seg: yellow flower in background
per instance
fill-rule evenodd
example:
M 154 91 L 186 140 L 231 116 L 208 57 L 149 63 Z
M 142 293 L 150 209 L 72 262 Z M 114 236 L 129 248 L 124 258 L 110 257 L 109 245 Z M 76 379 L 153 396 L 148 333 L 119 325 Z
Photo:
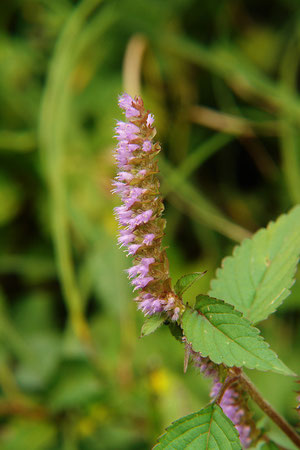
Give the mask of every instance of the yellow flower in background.
M 160 395 L 167 393 L 171 386 L 171 378 L 168 373 L 164 368 L 160 368 L 160 369 L 155 370 L 150 373 L 150 381 L 149 379 L 151 389 L 152 389 L 155 394 Z

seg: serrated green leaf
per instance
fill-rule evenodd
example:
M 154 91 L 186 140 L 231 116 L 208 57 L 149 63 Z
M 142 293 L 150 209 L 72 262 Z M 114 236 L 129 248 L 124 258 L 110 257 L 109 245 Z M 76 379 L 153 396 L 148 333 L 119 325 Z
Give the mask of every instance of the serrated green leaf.
M 175 292 L 178 296 L 182 296 L 185 291 L 194 283 L 200 278 L 206 274 L 206 270 L 205 272 L 197 272 L 185 275 L 178 279 L 174 287 Z
M 97 401 L 102 394 L 103 396 L 103 385 L 99 377 L 97 377 L 91 368 L 84 362 L 75 361 L 71 362 L 69 361 L 61 366 L 58 375 L 50 389 L 47 403 L 51 410 L 56 412 L 73 408 L 83 408 L 93 401 Z
M 226 416 L 218 405 L 212 404 L 206 408 L 175 421 L 172 425 L 167 428 L 166 433 L 159 438 L 159 443 L 154 447 L 156 450 L 169 449 L 169 450 L 189 448 L 191 450 L 239 450 L 242 448 L 239 440 L 238 433 L 231 421 Z
M 150 317 L 146 319 L 146 320 L 142 326 L 141 331 L 141 337 L 147 336 L 148 335 L 154 332 L 158 328 L 161 326 L 165 319 L 165 318 L 159 315 L 154 315 Z
M 300 252 L 300 206 L 296 206 L 286 215 L 281 215 L 276 222 L 271 222 L 266 229 L 259 230 L 251 239 L 247 239 L 239 246 L 234 249 L 233 256 L 225 258 L 222 264 L 222 268 L 217 270 L 217 277 L 211 283 L 211 288 L 209 295 L 216 298 L 222 299 L 231 304 L 244 314 L 251 322 L 256 323 L 265 319 L 278 308 L 283 301 L 290 293 L 290 289 L 294 282 L 294 277 Z
M 279 359 L 260 335 L 260 331 L 256 328 L 236 310 L 231 306 L 218 299 L 201 295 L 197 297 L 195 309 L 187 309 L 184 313 L 182 319 L 182 324 L 185 336 L 196 352 L 200 352 L 203 357 L 208 356 L 211 360 L 217 364 L 223 363 L 230 367 L 235 366 L 239 367 L 243 366 L 251 369 L 255 368 L 264 371 L 271 371 L 287 375 L 295 375 Z

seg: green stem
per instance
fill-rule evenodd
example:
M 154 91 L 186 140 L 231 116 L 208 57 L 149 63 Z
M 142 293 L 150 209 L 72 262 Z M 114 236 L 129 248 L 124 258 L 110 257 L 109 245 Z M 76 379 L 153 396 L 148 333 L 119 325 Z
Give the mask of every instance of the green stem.
M 294 124 L 282 118 L 281 129 L 281 144 L 282 164 L 283 170 L 285 177 L 287 189 L 289 193 L 291 199 L 294 204 L 298 204 L 300 201 L 300 180 L 299 171 L 300 167 L 299 146 L 299 138 L 298 127 Z
M 223 384 L 221 389 L 215 401 L 216 401 L 219 405 L 226 391 L 232 384 L 236 383 L 239 379 L 239 375 L 235 376 L 229 376 L 225 381 Z
M 249 394 L 253 401 L 263 410 L 265 414 L 269 416 L 272 421 L 289 437 L 292 442 L 300 448 L 300 436 L 289 424 L 279 413 L 275 411 L 273 407 L 264 399 L 260 393 L 256 388 L 248 377 L 242 372 L 239 374 L 239 379 L 243 386 Z

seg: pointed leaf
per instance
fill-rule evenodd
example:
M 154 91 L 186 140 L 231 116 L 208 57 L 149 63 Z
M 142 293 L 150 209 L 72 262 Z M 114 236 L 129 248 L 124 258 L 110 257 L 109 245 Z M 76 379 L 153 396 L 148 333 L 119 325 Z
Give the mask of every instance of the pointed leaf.
M 154 315 L 150 317 L 146 319 L 146 320 L 142 326 L 141 331 L 141 337 L 147 336 L 148 335 L 154 332 L 158 328 L 161 326 L 165 319 L 165 318 L 159 315 Z
M 196 352 L 200 352 L 203 357 L 208 356 L 214 363 L 218 364 L 223 363 L 228 366 L 246 367 L 251 369 L 255 368 L 264 371 L 268 370 L 287 375 L 294 375 L 279 359 L 260 335 L 260 331 L 252 325 L 247 319 L 243 318 L 241 313 L 235 310 L 232 306 L 227 304 L 220 300 L 202 295 L 197 297 L 195 309 L 188 309 L 183 313 L 182 324 L 185 336 Z
M 177 340 L 182 343 L 182 339 L 183 335 L 181 327 L 175 322 L 170 322 L 169 324 L 168 322 L 169 329 L 171 333 L 175 338 Z
M 195 282 L 199 279 L 206 274 L 206 270 L 205 272 L 197 272 L 185 275 L 178 279 L 175 285 L 174 290 L 177 295 L 180 296 Z
M 189 448 L 191 450 L 208 450 L 212 449 L 217 450 L 239 450 L 242 448 L 239 440 L 238 433 L 231 421 L 226 416 L 218 405 L 212 404 L 206 408 L 177 420 L 172 425 L 168 427 L 166 433 L 159 438 L 159 443 L 153 448 L 157 450 L 168 449 L 168 450 Z
M 283 301 L 290 293 L 290 289 L 294 282 L 294 277 L 300 252 L 300 206 L 296 206 L 286 215 L 282 215 L 275 223 L 271 222 L 266 229 L 261 229 L 250 239 L 246 239 L 240 246 L 236 247 L 231 257 L 225 258 L 222 264 L 222 268 L 217 270 L 217 277 L 211 283 L 211 288 L 209 295 L 216 298 L 222 299 L 231 304 L 244 314 L 251 322 L 256 323 L 265 319 L 278 308 Z

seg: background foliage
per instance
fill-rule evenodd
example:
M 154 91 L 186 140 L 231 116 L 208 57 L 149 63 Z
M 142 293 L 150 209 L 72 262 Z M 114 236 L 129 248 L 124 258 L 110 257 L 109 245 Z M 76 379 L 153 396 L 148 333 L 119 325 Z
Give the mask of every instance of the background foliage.
M 166 198 L 167 233 L 165 239 L 174 279 L 187 272 L 208 271 L 185 295 L 192 296 L 202 290 L 205 294 L 222 258 L 231 252 L 234 245 L 300 201 L 300 154 L 299 147 L 300 99 L 297 94 L 300 39 L 300 8 L 297 0 L 251 1 L 227 0 L 204 2 L 193 0 L 107 0 L 12 0 L 0 3 L 0 273 L 1 279 L 0 318 L 0 445 L 3 450 L 143 449 L 152 447 L 157 437 L 171 421 L 200 409 L 208 402 L 208 383 L 191 368 L 183 377 L 183 348 L 162 326 L 155 334 L 139 340 L 142 317 L 136 310 L 124 270 L 130 263 L 116 245 L 116 224 L 111 210 L 116 203 L 110 192 L 110 181 L 114 174 L 112 154 L 114 120 L 120 116 L 116 97 L 125 89 L 132 95 L 141 89 L 146 106 L 154 112 L 163 152 L 160 161 L 162 189 Z M 283 361 L 296 372 L 300 373 L 300 287 L 298 282 L 278 312 L 260 325 L 263 335 Z M 293 378 L 250 371 L 250 375 L 274 406 L 294 425 L 297 420 Z M 269 427 L 268 419 L 263 419 L 260 426 Z M 276 439 L 284 439 L 275 428 Z

